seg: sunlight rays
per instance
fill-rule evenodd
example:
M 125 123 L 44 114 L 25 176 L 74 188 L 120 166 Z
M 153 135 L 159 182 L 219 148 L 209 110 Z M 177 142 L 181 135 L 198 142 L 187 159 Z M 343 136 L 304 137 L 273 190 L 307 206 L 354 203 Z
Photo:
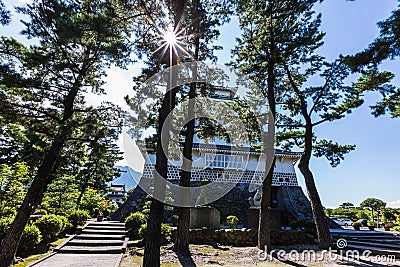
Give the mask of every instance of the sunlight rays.
M 174 31 L 171 26 L 166 29 L 157 29 L 159 33 L 158 37 L 161 41 L 160 47 L 156 49 L 153 53 L 157 53 L 158 51 L 162 50 L 161 57 L 164 57 L 167 51 L 170 50 L 170 55 L 172 58 L 172 53 L 177 57 L 178 61 L 181 61 L 181 56 L 184 54 L 191 58 L 192 58 L 191 54 L 183 47 L 186 45 L 185 40 L 189 37 L 186 35 L 184 35 L 185 29 L 179 29 L 179 25 Z

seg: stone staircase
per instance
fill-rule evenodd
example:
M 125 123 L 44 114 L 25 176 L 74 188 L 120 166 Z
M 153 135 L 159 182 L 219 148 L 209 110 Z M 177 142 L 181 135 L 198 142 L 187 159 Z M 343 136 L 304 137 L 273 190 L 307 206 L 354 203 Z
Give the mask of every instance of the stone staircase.
M 104 253 L 102 254 L 124 253 L 127 246 L 128 238 L 126 235 L 125 227 L 124 223 L 113 221 L 106 221 L 102 222 L 88 222 L 79 234 L 71 236 L 56 248 L 55 247 L 55 252 L 62 253 L 89 254 Z
M 343 249 L 369 250 L 375 254 L 391 255 L 400 256 L 400 237 L 399 233 L 395 232 L 376 231 L 362 230 L 347 230 L 331 229 L 331 235 L 335 246 L 338 239 L 345 239 L 347 242 L 347 246 Z

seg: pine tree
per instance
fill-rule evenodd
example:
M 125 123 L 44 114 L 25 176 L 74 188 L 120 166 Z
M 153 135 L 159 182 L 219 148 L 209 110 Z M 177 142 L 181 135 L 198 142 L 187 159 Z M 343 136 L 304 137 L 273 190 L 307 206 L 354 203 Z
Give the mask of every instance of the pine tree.
M 374 70 L 360 76 L 357 81 L 349 84 L 345 82 L 351 73 L 343 58 L 339 58 L 333 62 L 325 62 L 322 56 L 315 55 L 306 60 L 295 58 L 290 59 L 284 66 L 286 85 L 286 91 L 282 99 L 285 104 L 285 109 L 289 112 L 288 116 L 296 119 L 287 119 L 286 132 L 283 132 L 280 138 L 285 139 L 289 138 L 293 140 L 286 143 L 286 149 L 295 144 L 303 149 L 303 154 L 300 160 L 299 168 L 305 179 L 307 189 L 317 230 L 319 246 L 326 249 L 332 246 L 322 204 L 317 191 L 313 174 L 310 168 L 310 162 L 312 155 L 319 157 L 326 157 L 333 167 L 337 166 L 347 153 L 355 149 L 355 145 L 340 145 L 330 140 L 318 139 L 314 131 L 315 127 L 321 124 L 341 119 L 363 104 L 363 92 L 374 90 L 387 86 L 393 76 L 389 73 L 381 73 Z M 317 74 L 323 81 L 321 85 L 312 80 Z
M 243 32 L 241 37 L 237 41 L 237 45 L 233 51 L 237 58 L 233 65 L 237 66 L 241 72 L 248 75 L 256 83 L 263 93 L 274 120 L 278 119 L 280 91 L 283 85 L 282 81 L 284 68 L 284 64 L 291 58 L 302 58 L 307 57 L 322 44 L 321 39 L 325 35 L 317 30 L 320 24 L 320 15 L 315 16 L 311 8 L 320 0 L 309 0 L 305 1 L 295 0 L 279 1 L 275 0 L 261 1 L 249 1 L 243 0 L 238 2 L 238 12 L 240 27 Z M 262 187 L 262 196 L 259 220 L 258 247 L 262 249 L 271 247 L 270 238 L 270 216 L 269 212 L 271 185 L 272 187 L 273 167 L 267 171 Z
M 212 43 L 219 35 L 218 27 L 229 20 L 229 16 L 232 11 L 232 3 L 225 1 L 218 1 L 210 2 L 198 0 L 194 0 L 189 3 L 187 14 L 187 32 L 193 33 L 189 35 L 187 48 L 190 55 L 189 60 L 202 61 L 209 59 L 216 60 L 213 50 L 222 48 L 211 45 Z M 211 86 L 197 83 L 192 83 L 188 86 L 189 90 L 187 94 L 188 102 L 186 118 L 187 123 L 186 128 L 183 132 L 184 139 L 183 144 L 183 161 L 181 170 L 180 185 L 184 187 L 190 187 L 192 163 L 192 149 L 194 136 L 196 132 L 195 121 L 195 100 L 198 91 L 204 91 Z M 181 206 L 179 215 L 176 240 L 174 246 L 174 251 L 180 255 L 190 255 L 189 246 L 189 236 L 190 208 Z M 179 196 L 187 199 L 183 202 L 189 203 L 190 196 L 182 194 Z M 192 69 L 192 77 L 197 77 L 197 69 Z M 181 90 L 182 94 L 186 93 Z
M 29 17 L 29 21 L 25 22 L 25 29 L 22 33 L 29 38 L 36 38 L 39 43 L 28 48 L 13 39 L 3 38 L 0 45 L 0 55 L 3 60 L 1 82 L 1 100 L 6 110 L 13 111 L 15 117 L 23 117 L 38 128 L 42 127 L 45 132 L 47 146 L 43 148 L 43 157 L 40 161 L 29 189 L 15 219 L 1 245 L 0 266 L 9 266 L 12 262 L 24 228 L 32 212 L 41 202 L 43 194 L 61 163 L 59 157 L 69 139 L 80 134 L 75 132 L 78 126 L 87 123 L 92 111 L 106 111 L 113 108 L 107 105 L 97 109 L 85 105 L 84 94 L 89 90 L 99 94 L 103 93 L 101 79 L 105 74 L 105 69 L 113 63 L 122 66 L 126 63 L 130 52 L 127 41 L 130 28 L 130 21 L 134 16 L 126 1 L 67 1 L 45 0 L 16 9 Z M 108 120 L 113 121 L 112 116 Z M 0 114 L 3 116 L 11 114 Z
M 149 3 L 142 2 L 141 7 L 145 14 L 142 23 L 135 26 L 135 35 L 141 37 L 135 45 L 136 51 L 140 57 L 147 56 L 147 68 L 142 70 L 142 74 L 135 79 L 139 88 L 141 83 L 159 71 L 167 67 L 176 65 L 178 60 L 178 54 L 173 51 L 174 47 L 166 41 L 165 45 L 165 49 L 160 49 L 162 40 L 166 33 L 172 34 L 181 31 L 181 21 L 183 17 L 186 1 L 181 0 L 177 1 L 172 1 Z M 172 80 L 167 79 L 166 84 L 167 92 L 161 97 L 161 101 L 149 109 L 153 111 L 153 122 L 155 117 L 157 122 L 156 149 L 156 161 L 155 168 L 157 178 L 154 184 L 154 195 L 158 196 L 157 198 L 151 197 L 150 211 L 147 222 L 147 228 L 145 236 L 145 249 L 144 253 L 143 266 L 160 266 L 161 224 L 164 218 L 164 204 L 160 199 L 165 199 L 166 183 L 168 168 L 168 160 L 162 146 L 169 147 L 169 138 L 161 133 L 163 132 L 169 134 L 171 127 L 171 122 L 168 116 L 174 109 L 176 100 L 176 89 L 174 85 L 176 81 L 176 76 L 171 72 Z M 150 95 L 158 92 L 146 90 L 141 92 L 137 90 L 135 97 L 136 102 L 128 101 L 132 108 L 138 111 L 137 115 L 141 120 L 140 116 L 148 116 L 147 109 L 144 111 L 141 106 Z M 138 133 L 144 129 L 137 129 Z M 155 95 L 151 95 L 152 100 Z M 141 99 L 143 103 L 138 103 Z
M 385 20 L 378 23 L 378 27 L 380 28 L 380 34 L 365 50 L 347 58 L 347 63 L 351 66 L 353 71 L 366 71 L 370 68 L 377 68 L 384 60 L 392 60 L 400 57 L 400 34 L 399 30 L 400 18 L 400 4 L 397 9 L 393 11 L 390 17 Z M 384 98 L 372 107 L 373 115 L 377 117 L 388 112 L 393 118 L 400 117 L 400 89 L 392 86 L 387 86 L 379 91 Z
M 180 101 L 188 98 L 193 99 L 200 85 L 192 84 L 173 89 L 158 102 L 149 104 L 142 104 L 158 95 L 154 87 L 143 90 L 139 87 L 148 78 L 172 65 L 195 60 L 216 60 L 213 51 L 221 48 L 212 44 L 219 34 L 218 27 L 228 20 L 228 16 L 232 7 L 231 1 L 218 1 L 218 3 L 193 0 L 195 1 L 179 1 L 173 4 L 169 2 L 148 3 L 141 6 L 146 13 L 144 20 L 139 27 L 135 27 L 137 36 L 143 37 L 136 45 L 140 57 L 146 57 L 147 66 L 139 77 L 135 77 L 136 84 L 134 97 L 127 101 L 136 114 L 132 119 L 134 127 L 131 132 L 136 138 L 140 137 L 144 128 L 154 127 L 158 133 L 146 139 L 145 145 L 148 152 L 156 152 L 156 170 L 163 179 L 167 179 L 167 170 L 166 155 L 160 152 L 161 148 L 161 139 L 165 138 L 163 144 L 169 151 L 177 147 L 177 143 L 161 136 L 161 127 L 171 133 L 175 132 L 174 121 L 163 122 L 166 117 Z M 151 226 L 147 228 L 144 266 L 159 266 L 159 241 L 158 234 L 163 216 L 163 204 L 156 199 L 152 199 L 151 210 L 148 222 Z M 179 221 L 178 240 L 174 247 L 175 251 L 181 255 L 189 253 L 188 242 L 189 210 L 183 207 Z M 185 136 L 184 155 L 185 159 L 191 159 L 194 130 L 194 120 L 191 120 L 181 134 Z M 166 45 L 162 35 L 168 30 L 174 32 L 180 46 Z M 182 185 L 190 186 L 190 171 L 183 171 Z M 193 107 L 185 108 L 185 114 L 179 114 L 185 117 L 194 117 L 188 113 L 193 112 Z M 165 189 L 165 184 L 154 185 L 154 190 L 160 190 L 157 195 Z M 190 160 L 186 160 L 182 169 L 191 170 Z M 148 119 L 146 125 L 140 124 L 144 117 Z M 164 80 L 158 82 L 165 84 L 169 87 L 169 81 Z M 170 49 L 174 49 L 171 60 Z
M 7 10 L 6 9 L 4 4 L 2 0 L 0 0 L 0 24 L 3 25 L 8 25 L 6 24 L 10 23 L 10 12 Z

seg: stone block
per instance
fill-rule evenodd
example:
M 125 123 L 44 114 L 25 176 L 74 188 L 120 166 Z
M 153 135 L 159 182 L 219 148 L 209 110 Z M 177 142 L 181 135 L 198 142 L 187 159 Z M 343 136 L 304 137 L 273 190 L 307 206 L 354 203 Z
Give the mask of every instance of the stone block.
M 189 228 L 193 229 L 206 227 L 207 228 L 211 228 L 218 229 L 220 226 L 220 212 L 216 209 L 212 207 L 195 207 L 190 210 L 190 221 Z

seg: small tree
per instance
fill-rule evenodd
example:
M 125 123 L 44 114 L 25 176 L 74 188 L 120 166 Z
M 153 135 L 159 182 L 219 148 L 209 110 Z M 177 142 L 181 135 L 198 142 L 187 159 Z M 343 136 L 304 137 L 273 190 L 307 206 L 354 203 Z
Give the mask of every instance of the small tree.
M 374 211 L 378 211 L 385 207 L 386 205 L 386 203 L 379 199 L 373 198 L 367 198 L 362 202 L 360 203 L 360 207 L 365 208 L 367 208 L 371 210 L 372 214 L 372 218 L 374 218 Z

